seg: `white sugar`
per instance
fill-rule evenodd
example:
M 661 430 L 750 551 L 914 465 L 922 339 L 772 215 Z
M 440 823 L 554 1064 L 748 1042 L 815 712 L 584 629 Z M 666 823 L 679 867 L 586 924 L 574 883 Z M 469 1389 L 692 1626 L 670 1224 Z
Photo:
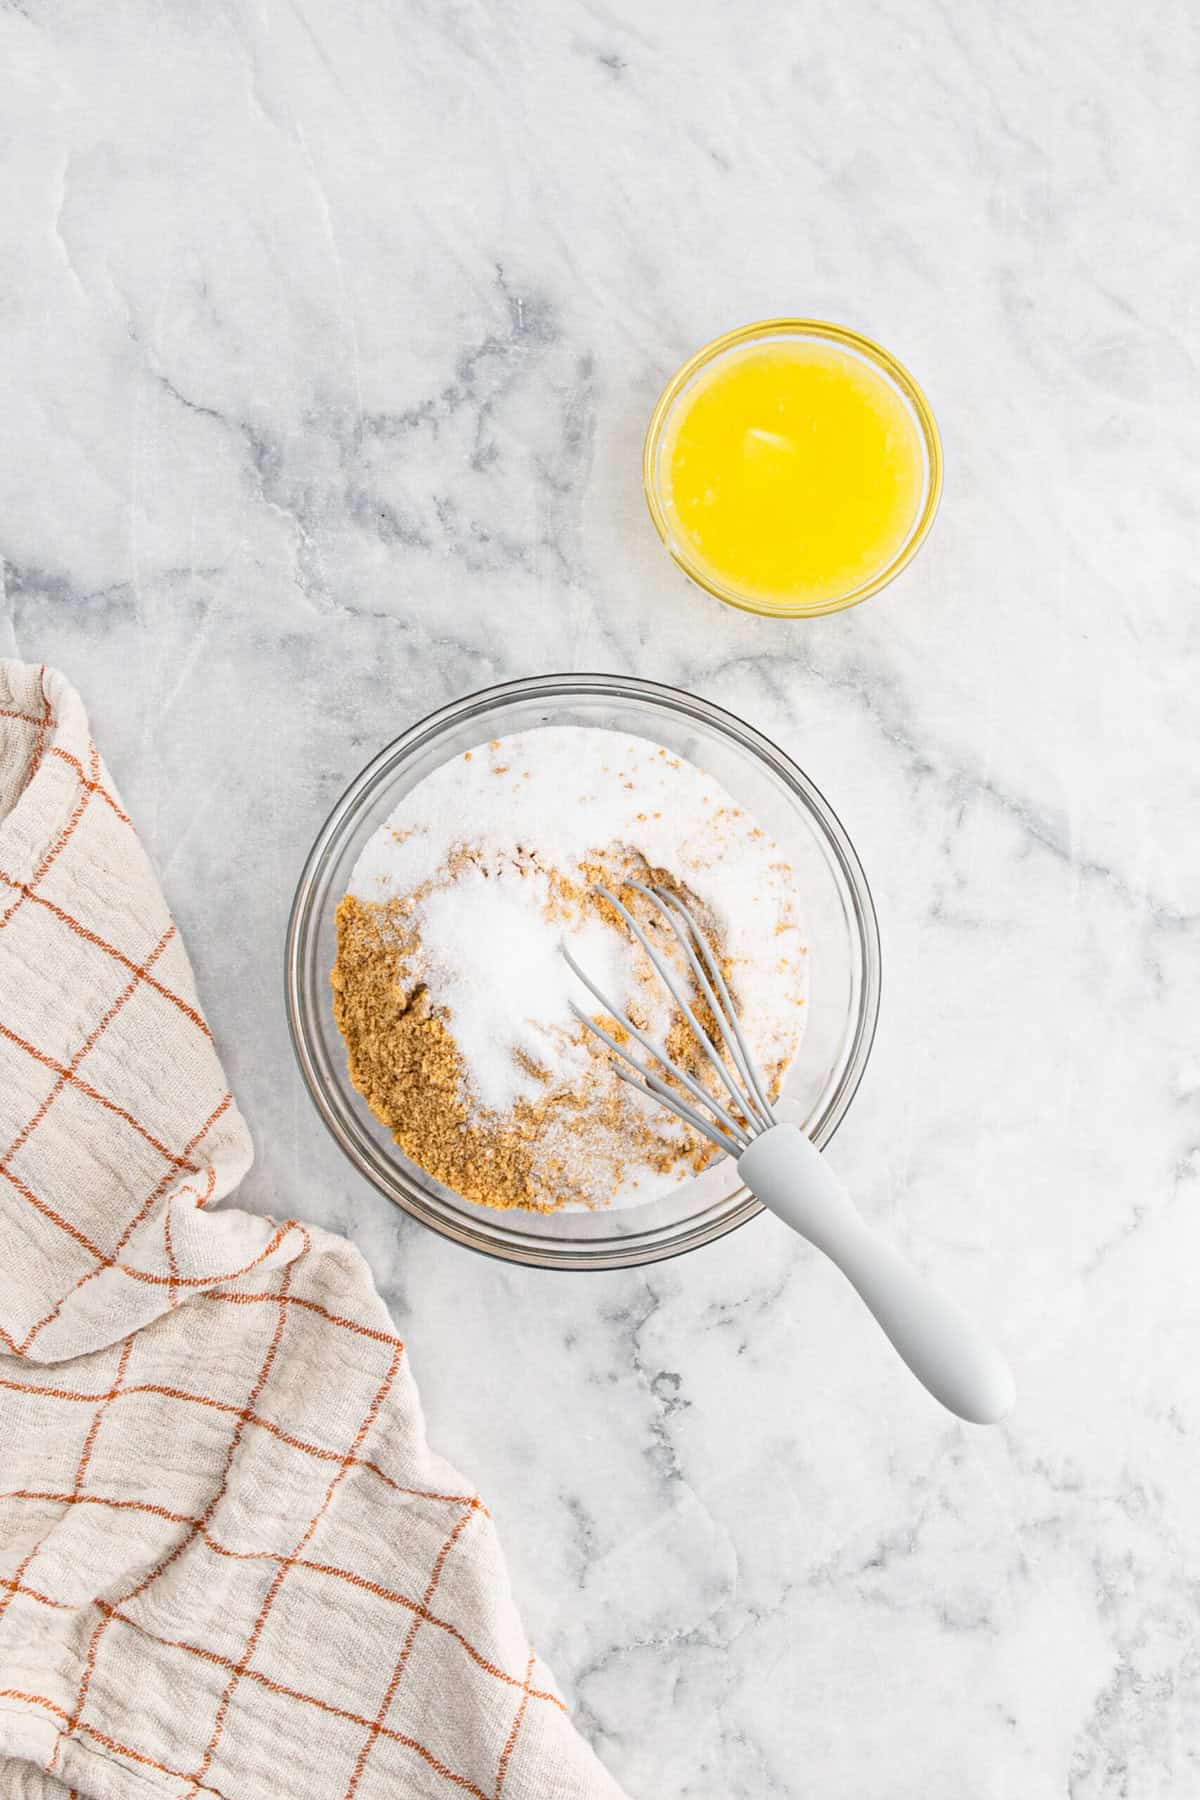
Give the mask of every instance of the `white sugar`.
M 548 727 L 514 734 L 443 764 L 415 787 L 364 847 L 349 888 L 360 901 L 405 900 L 421 944 L 412 978 L 425 982 L 432 1003 L 446 1019 L 462 1059 L 470 1106 L 494 1116 L 545 1093 L 547 1082 L 567 1085 L 588 1054 L 569 1002 L 599 1011 L 558 954 L 563 939 L 602 991 L 624 1006 L 634 990 L 637 954 L 628 935 L 590 910 L 562 908 L 563 883 L 585 893 L 600 870 L 664 871 L 704 908 L 730 962 L 743 1027 L 759 1063 L 774 1067 L 794 1058 L 802 1027 L 807 961 L 790 870 L 778 845 L 705 772 L 647 740 L 591 727 Z M 618 1205 L 646 1201 L 684 1179 L 628 1160 L 624 1176 L 596 1199 Z M 665 1030 L 672 1016 L 668 1000 L 656 996 L 655 1030 Z
M 571 999 L 586 1007 L 591 999 L 558 950 L 563 941 L 596 983 L 620 1005 L 626 1002 L 632 979 L 632 955 L 628 941 L 592 916 L 561 935 L 546 922 L 551 889 L 545 875 L 532 869 L 526 874 L 501 865 L 491 876 L 474 866 L 464 869 L 450 885 L 435 889 L 417 910 L 423 959 L 422 974 L 436 1003 L 446 1008 L 478 1101 L 490 1110 L 505 1111 L 519 1098 L 536 1099 L 545 1087 L 536 1070 L 560 1064 L 571 1052 L 562 1039 L 572 1028 Z

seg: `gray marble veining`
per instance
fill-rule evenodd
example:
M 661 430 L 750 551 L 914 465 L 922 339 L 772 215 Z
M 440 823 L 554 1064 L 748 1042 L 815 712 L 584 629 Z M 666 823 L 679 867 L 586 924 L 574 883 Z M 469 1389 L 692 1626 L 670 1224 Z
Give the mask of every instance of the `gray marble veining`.
M 231 0 L 221 7 L 16 0 L 0 11 L 4 83 L 0 228 L 0 650 L 61 665 L 82 689 L 108 760 L 161 871 L 259 1151 L 245 1203 L 308 1215 L 357 1239 L 407 1334 L 436 1443 L 477 1478 L 500 1521 L 525 1615 L 602 1755 L 635 1796 L 1178 1800 L 1200 1790 L 1198 1192 L 1200 358 L 1197 353 L 1200 25 L 1184 5 L 751 4 Z M 842 814 L 874 884 L 885 942 L 884 1016 L 870 1070 L 832 1152 L 866 1208 L 933 1275 L 983 1308 L 1014 1352 L 1022 1403 L 1009 1426 L 975 1433 L 940 1416 L 887 1354 L 831 1271 L 769 1218 L 677 1264 L 589 1279 L 498 1268 L 426 1235 L 355 1178 L 322 1132 L 293 1069 L 281 1003 L 281 938 L 294 879 L 325 809 L 372 752 L 421 712 L 474 686 L 545 669 L 628 670 L 698 690 L 749 718 L 793 752 Z M 780 626 L 718 608 L 671 568 L 643 512 L 639 439 L 659 384 L 688 351 L 735 322 L 793 312 L 843 319 L 893 346 L 927 385 L 945 435 L 946 497 L 928 547 L 892 590 L 847 615 Z

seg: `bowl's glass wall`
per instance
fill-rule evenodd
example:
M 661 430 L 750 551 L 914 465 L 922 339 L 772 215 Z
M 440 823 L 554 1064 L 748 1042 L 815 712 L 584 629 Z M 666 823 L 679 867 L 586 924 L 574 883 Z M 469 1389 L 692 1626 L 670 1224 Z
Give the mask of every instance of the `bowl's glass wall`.
M 617 730 L 649 738 L 708 771 L 777 839 L 795 870 L 811 958 L 808 1018 L 801 1053 L 787 1080 L 779 1112 L 804 1124 L 819 1145 L 827 1142 L 846 1108 L 869 1052 L 878 1004 L 879 964 L 875 914 L 858 860 L 836 819 L 800 770 L 757 733 L 707 702 L 654 684 L 607 676 L 558 676 L 513 683 L 464 699 L 423 721 L 377 756 L 339 801 L 316 842 L 298 888 L 289 932 L 287 978 L 289 1014 L 301 1070 L 325 1122 L 362 1172 L 390 1197 L 434 1228 L 470 1246 L 513 1260 L 563 1267 L 616 1266 L 656 1259 L 713 1238 L 759 1211 L 728 1160 L 650 1205 L 614 1211 L 539 1214 L 481 1208 L 445 1189 L 406 1158 L 348 1082 L 343 1046 L 333 1018 L 328 977 L 337 949 L 334 915 L 364 844 L 414 786 L 444 761 L 493 738 L 542 725 L 572 724 Z

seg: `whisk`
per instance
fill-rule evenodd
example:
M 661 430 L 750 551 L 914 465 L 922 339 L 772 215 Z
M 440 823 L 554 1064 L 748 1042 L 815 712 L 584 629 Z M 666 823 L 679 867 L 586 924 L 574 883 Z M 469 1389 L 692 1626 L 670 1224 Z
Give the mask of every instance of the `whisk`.
M 1016 1393 L 1005 1359 L 964 1312 L 932 1288 L 865 1223 L 821 1153 L 794 1123 L 780 1122 L 745 1037 L 721 969 L 693 915 L 675 893 L 634 881 L 629 884 L 646 898 L 671 931 L 716 1029 L 706 1030 L 672 967 L 625 905 L 604 886 L 595 889 L 627 925 L 693 1032 L 697 1045 L 719 1079 L 718 1095 L 680 1066 L 599 989 L 563 945 L 566 962 L 603 1011 L 629 1036 L 623 1044 L 574 1001 L 571 1011 L 618 1059 L 614 1071 L 624 1082 L 667 1109 L 736 1161 L 738 1176 L 762 1204 L 828 1256 L 853 1285 L 911 1371 L 948 1410 L 973 1423 L 996 1423 L 1010 1410 Z

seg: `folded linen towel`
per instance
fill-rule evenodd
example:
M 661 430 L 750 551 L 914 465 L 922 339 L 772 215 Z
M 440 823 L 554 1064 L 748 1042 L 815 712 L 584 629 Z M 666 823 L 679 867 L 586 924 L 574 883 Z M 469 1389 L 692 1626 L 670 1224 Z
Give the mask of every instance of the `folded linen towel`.
M 521 1629 L 488 1513 L 470 1486 L 430 1450 L 403 1346 L 354 1247 L 317 1229 L 212 1207 L 247 1171 L 252 1150 L 198 1003 L 186 953 L 72 688 L 52 671 L 0 661 L 0 1793 L 26 1800 L 195 1800 L 369 1800 L 373 1797 L 619 1800 L 619 1791 L 573 1728 Z

